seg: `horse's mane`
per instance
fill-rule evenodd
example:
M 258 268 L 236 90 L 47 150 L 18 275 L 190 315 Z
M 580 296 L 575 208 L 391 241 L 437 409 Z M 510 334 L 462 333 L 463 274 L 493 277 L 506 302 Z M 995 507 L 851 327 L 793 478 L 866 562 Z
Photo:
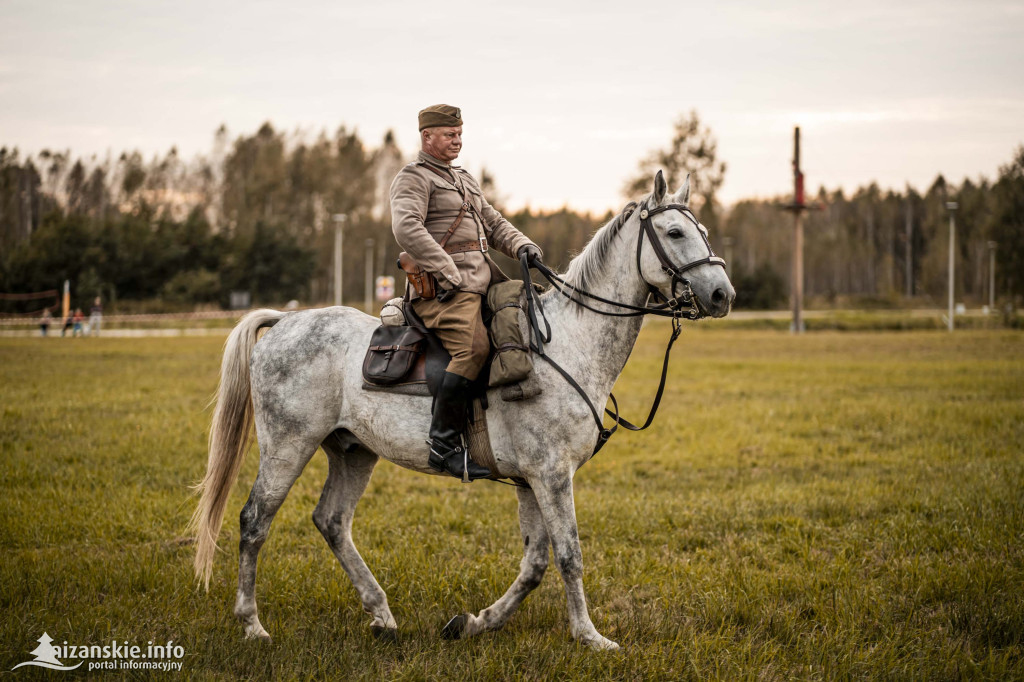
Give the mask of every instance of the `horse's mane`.
M 587 291 L 592 289 L 602 270 L 603 265 L 614 240 L 623 226 L 637 206 L 637 202 L 631 202 L 623 208 L 621 212 L 594 233 L 590 240 L 579 254 L 571 260 L 564 278 L 565 282 L 570 289 Z M 639 205 L 646 205 L 648 199 L 644 198 Z

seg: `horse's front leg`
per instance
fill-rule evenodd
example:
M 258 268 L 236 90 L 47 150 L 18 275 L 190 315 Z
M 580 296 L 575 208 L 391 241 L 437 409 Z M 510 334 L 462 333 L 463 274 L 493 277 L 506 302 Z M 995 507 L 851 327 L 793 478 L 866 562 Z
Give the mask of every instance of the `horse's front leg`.
M 524 545 L 524 553 L 517 578 L 501 598 L 475 616 L 471 614 L 462 614 L 452 619 L 445 627 L 441 635 L 447 639 L 455 639 L 501 628 L 529 594 L 539 585 L 548 565 L 549 551 L 549 539 L 540 510 L 533 492 L 527 488 L 518 488 L 520 529 Z
M 572 476 L 567 472 L 561 472 L 544 479 L 530 481 L 552 544 L 555 560 L 563 578 L 566 590 L 571 634 L 575 638 L 598 650 L 620 648 L 617 643 L 604 637 L 598 633 L 589 616 L 582 579 L 583 565 L 574 505 Z

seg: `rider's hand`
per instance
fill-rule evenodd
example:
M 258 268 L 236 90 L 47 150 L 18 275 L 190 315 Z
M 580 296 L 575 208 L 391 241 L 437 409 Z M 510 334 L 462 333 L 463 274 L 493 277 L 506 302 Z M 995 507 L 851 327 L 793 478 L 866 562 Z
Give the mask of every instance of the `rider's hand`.
M 541 262 L 542 257 L 542 253 L 536 245 L 532 244 L 526 244 L 520 248 L 517 255 L 521 258 L 524 254 L 526 256 L 528 265 L 534 265 L 537 263 Z

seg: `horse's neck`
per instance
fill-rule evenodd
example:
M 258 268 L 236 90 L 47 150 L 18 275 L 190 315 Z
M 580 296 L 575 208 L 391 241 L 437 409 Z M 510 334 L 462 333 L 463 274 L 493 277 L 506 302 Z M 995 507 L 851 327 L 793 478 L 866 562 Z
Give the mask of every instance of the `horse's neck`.
M 583 309 L 557 292 L 551 292 L 547 298 L 551 309 L 552 339 L 549 347 L 558 360 L 574 366 L 574 376 L 591 397 L 602 400 L 610 393 L 636 342 L 642 323 L 642 317 L 612 317 Z M 648 297 L 647 287 L 636 274 L 635 259 L 636 239 L 619 235 L 603 262 L 603 272 L 589 285 L 588 292 L 606 299 L 641 307 Z M 577 294 L 578 299 L 597 309 L 620 313 L 626 310 L 598 302 Z

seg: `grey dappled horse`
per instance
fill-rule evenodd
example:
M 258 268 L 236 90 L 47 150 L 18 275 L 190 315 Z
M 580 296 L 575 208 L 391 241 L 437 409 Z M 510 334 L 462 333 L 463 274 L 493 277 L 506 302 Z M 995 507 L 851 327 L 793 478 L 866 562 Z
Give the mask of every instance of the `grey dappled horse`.
M 211 430 L 208 468 L 192 523 L 197 540 L 195 571 L 207 589 L 225 508 L 255 424 L 260 453 L 260 470 L 240 517 L 239 577 L 234 611 L 249 637 L 270 638 L 258 619 L 255 592 L 257 557 L 276 512 L 304 467 L 320 446 L 327 454 L 330 472 L 312 518 L 352 581 L 377 634 L 393 638 L 398 629 L 384 593 L 352 542 L 352 514 L 380 457 L 423 474 L 437 474 L 428 464 L 427 434 L 431 416 L 431 398 L 362 390 L 361 364 L 372 332 L 380 321 L 351 308 L 335 307 L 290 313 L 256 309 L 241 320 L 226 341 L 217 405 Z M 523 478 L 530 486 L 517 488 L 524 553 L 518 577 L 504 595 L 480 613 L 460 615 L 445 628 L 448 636 L 470 636 L 501 627 L 542 578 L 548 565 L 550 545 L 565 585 L 571 634 L 597 650 L 619 647 L 596 631 L 588 613 L 582 579 L 583 566 L 573 498 L 573 473 L 592 456 L 599 432 L 584 399 L 546 362 L 536 362 L 535 371 L 545 390 L 538 396 L 523 402 L 504 402 L 494 393 L 487 411 L 490 439 L 501 476 Z M 653 286 L 668 299 L 676 295 L 649 237 L 636 254 L 643 213 L 672 263 L 686 264 L 707 259 L 706 229 L 681 208 L 689 202 L 689 181 L 671 196 L 659 171 L 653 193 L 633 213 L 620 215 L 599 230 L 570 266 L 564 279 L 577 289 L 617 302 L 644 307 Z M 642 317 L 610 317 L 593 312 L 553 290 L 542 297 L 552 331 L 546 354 L 571 373 L 596 407 L 604 405 L 636 341 Z M 686 272 L 700 314 L 720 318 L 728 313 L 735 293 L 718 258 Z M 271 327 L 257 343 L 257 331 Z M 604 303 L 595 303 L 600 310 L 614 310 Z

